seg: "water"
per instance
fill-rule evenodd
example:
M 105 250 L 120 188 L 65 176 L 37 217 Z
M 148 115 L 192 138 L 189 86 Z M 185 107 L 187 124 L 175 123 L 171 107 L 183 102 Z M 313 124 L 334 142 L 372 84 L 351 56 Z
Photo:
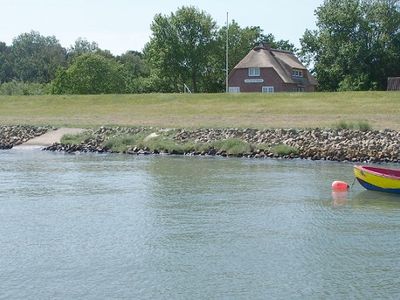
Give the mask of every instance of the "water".
M 175 157 L 145 157 L 114 155 L 69 155 L 36 151 L 10 150 L 0 152 L 0 299 L 306 299 L 368 299 L 400 297 L 400 237 L 400 197 L 365 191 L 357 183 L 346 197 L 332 199 L 330 183 L 338 179 L 353 182 L 351 164 L 326 162 Z

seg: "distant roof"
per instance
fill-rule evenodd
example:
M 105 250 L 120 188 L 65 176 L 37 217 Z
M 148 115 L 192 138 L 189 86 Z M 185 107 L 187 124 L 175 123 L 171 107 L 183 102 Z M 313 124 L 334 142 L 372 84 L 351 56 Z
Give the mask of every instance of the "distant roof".
M 307 74 L 309 78 L 310 84 L 316 85 L 317 81 L 309 73 L 305 67 L 292 52 L 288 51 L 280 50 L 276 49 L 272 49 L 266 45 L 261 45 L 252 49 L 233 69 L 241 69 L 254 67 L 265 68 L 271 68 L 275 69 L 275 70 L 285 83 L 296 83 L 292 78 L 292 69 L 297 69 L 302 70 Z

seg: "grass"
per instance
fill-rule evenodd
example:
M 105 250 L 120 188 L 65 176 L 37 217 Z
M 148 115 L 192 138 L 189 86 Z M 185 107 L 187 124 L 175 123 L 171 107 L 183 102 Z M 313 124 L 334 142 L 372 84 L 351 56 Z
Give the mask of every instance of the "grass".
M 276 145 L 271 148 L 271 152 L 279 156 L 286 156 L 292 154 L 298 154 L 299 152 L 297 148 L 283 144 L 279 144 L 281 145 Z
M 211 144 L 211 147 L 215 149 L 219 152 L 224 152 L 228 155 L 233 155 L 233 156 L 250 153 L 252 150 L 252 146 L 248 143 L 242 140 L 231 138 L 233 139 L 228 139 L 224 140 L 216 141 Z
M 229 139 L 216 141 L 209 143 L 195 143 L 192 141 L 183 142 L 178 142 L 173 139 L 174 132 L 170 131 L 161 135 L 157 135 L 149 138 L 149 130 L 135 134 L 127 134 L 110 137 L 108 140 L 104 141 L 102 146 L 115 152 L 123 153 L 124 152 L 130 151 L 135 148 L 152 151 L 164 152 L 172 154 L 184 154 L 193 152 L 202 153 L 202 152 L 206 153 L 213 149 L 217 153 L 223 153 L 230 156 L 239 156 L 251 153 L 254 148 L 251 144 L 239 139 Z M 96 135 L 88 131 L 83 133 L 75 135 L 64 135 L 60 142 L 64 144 L 79 144 L 87 139 L 95 139 Z
M 188 143 L 183 144 L 175 142 L 169 134 L 147 138 L 150 133 L 146 131 L 135 134 L 126 135 L 114 136 L 104 142 L 104 146 L 108 149 L 110 149 L 115 152 L 125 152 L 131 150 L 136 147 L 139 149 L 147 149 L 151 151 L 156 151 L 165 152 L 173 154 L 182 154 L 190 152 L 195 150 L 194 144 Z
M 60 142 L 63 144 L 79 144 L 92 136 L 91 135 L 89 132 L 82 132 L 84 133 L 76 134 L 66 134 L 62 137 Z
M 347 122 L 342 120 L 337 123 L 335 127 L 338 129 L 356 129 L 362 131 L 367 131 L 372 129 L 372 126 L 368 123 L 370 122 L 365 121 L 351 122 Z
M 130 148 L 135 146 L 139 143 L 138 142 L 142 140 L 142 136 L 138 134 L 136 135 L 125 135 L 112 137 L 104 143 L 104 146 L 108 149 L 110 149 L 115 152 L 122 152 L 126 151 Z
M 0 96 L 0 124 L 22 124 L 76 127 L 92 127 L 104 125 L 139 126 L 148 126 L 176 128 L 187 127 L 220 127 L 283 128 L 311 128 L 320 127 L 329 128 L 342 122 L 357 124 L 358 120 L 366 120 L 368 125 L 375 129 L 381 129 L 388 128 L 400 130 L 400 92 L 344 92 L 340 93 L 323 93 L 229 94 L 152 94 L 130 95 L 72 95 L 14 96 Z

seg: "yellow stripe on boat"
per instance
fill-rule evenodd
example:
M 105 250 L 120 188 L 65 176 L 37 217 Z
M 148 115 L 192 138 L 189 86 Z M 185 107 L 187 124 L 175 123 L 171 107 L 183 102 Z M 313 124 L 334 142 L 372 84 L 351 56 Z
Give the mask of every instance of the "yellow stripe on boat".
M 364 181 L 370 184 L 383 189 L 399 189 L 400 187 L 400 183 L 399 179 L 392 178 L 391 176 L 375 174 L 356 166 L 355 168 L 354 166 L 354 173 L 355 177 Z

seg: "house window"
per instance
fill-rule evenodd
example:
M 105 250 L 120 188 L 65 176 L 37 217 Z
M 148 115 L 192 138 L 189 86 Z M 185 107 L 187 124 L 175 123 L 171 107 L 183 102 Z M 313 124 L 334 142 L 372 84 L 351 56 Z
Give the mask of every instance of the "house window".
M 299 86 L 298 88 L 297 86 L 297 92 L 304 92 L 305 91 L 304 87 Z
M 274 93 L 274 86 L 263 86 L 262 89 L 262 93 Z
M 256 67 L 253 67 L 249 68 L 249 70 L 248 75 L 251 76 L 260 76 L 260 68 Z
M 240 93 L 240 87 L 229 87 L 229 93 Z
M 293 69 L 292 72 L 292 76 L 295 77 L 303 77 L 303 71 L 301 70 Z

